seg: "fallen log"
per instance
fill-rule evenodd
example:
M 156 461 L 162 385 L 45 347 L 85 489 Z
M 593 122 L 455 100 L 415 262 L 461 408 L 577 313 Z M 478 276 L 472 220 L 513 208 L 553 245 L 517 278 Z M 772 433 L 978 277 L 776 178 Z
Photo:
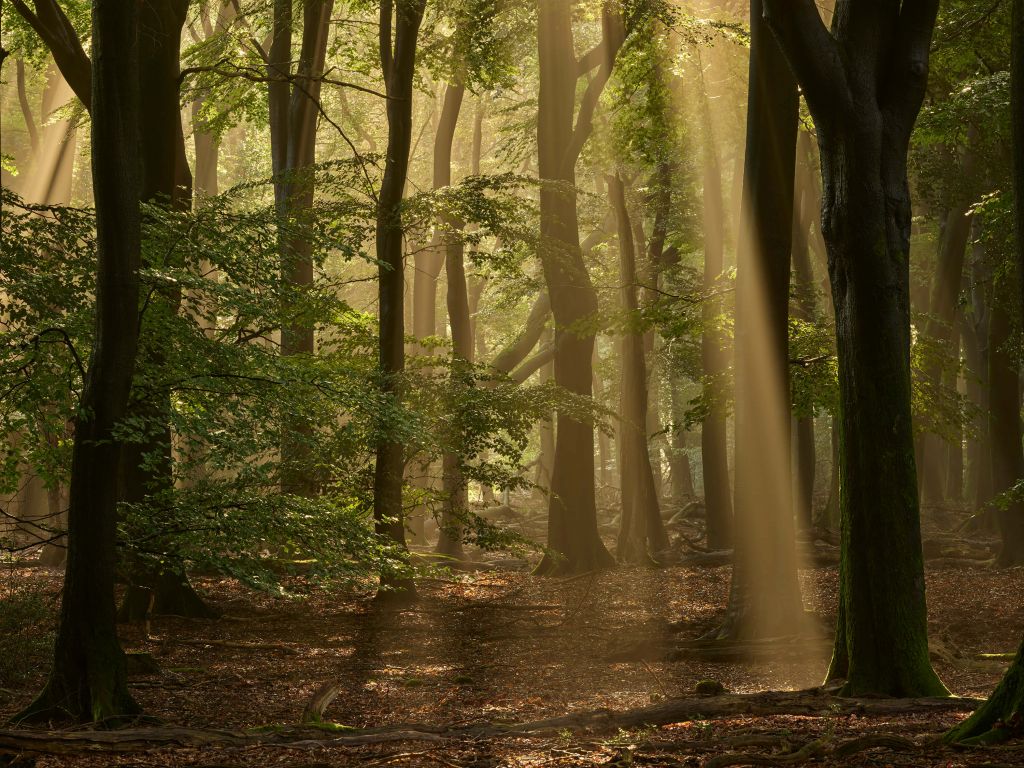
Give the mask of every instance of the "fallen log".
M 601 709 L 516 724 L 481 723 L 458 726 L 434 726 L 427 724 L 402 724 L 383 728 L 353 729 L 340 736 L 335 733 L 311 739 L 310 729 L 299 726 L 281 728 L 269 733 L 262 733 L 170 727 L 144 727 L 119 730 L 47 731 L 24 729 L 0 729 L 0 752 L 57 754 L 103 752 L 137 752 L 172 746 L 247 746 L 272 745 L 326 748 L 399 741 L 438 741 L 444 739 L 482 739 L 547 734 L 560 731 L 602 731 L 659 726 L 698 719 L 707 720 L 743 716 L 747 717 L 787 715 L 827 716 L 847 715 L 888 716 L 907 713 L 972 711 L 985 702 L 978 699 L 952 697 L 904 699 L 866 698 L 839 698 L 817 688 L 799 691 L 773 691 L 751 694 L 729 694 L 672 699 L 650 706 L 620 711 Z

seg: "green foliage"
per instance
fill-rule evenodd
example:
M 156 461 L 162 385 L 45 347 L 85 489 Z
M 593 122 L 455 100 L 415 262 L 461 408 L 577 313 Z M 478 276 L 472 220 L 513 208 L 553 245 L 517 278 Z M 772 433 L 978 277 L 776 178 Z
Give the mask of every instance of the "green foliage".
M 52 647 L 55 636 L 57 609 L 56 596 L 39 585 L 16 577 L 12 574 L 0 574 L 0 687 L 21 685 L 27 680 L 45 671 L 52 660 Z

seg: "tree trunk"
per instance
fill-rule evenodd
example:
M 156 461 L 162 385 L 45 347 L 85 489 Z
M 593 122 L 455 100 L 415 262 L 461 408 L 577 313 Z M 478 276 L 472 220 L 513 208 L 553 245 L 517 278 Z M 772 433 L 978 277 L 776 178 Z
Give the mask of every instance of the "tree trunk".
M 711 130 L 710 109 L 706 93 L 702 93 L 705 131 L 703 156 L 703 205 L 704 256 L 701 355 L 707 410 L 701 425 L 701 456 L 707 528 L 707 546 L 714 551 L 732 547 L 732 496 L 728 464 L 727 419 L 725 389 L 729 366 L 726 334 L 722 330 L 723 303 L 719 297 L 724 268 L 725 222 L 721 172 L 717 150 Z
M 967 206 L 958 206 L 947 212 L 938 254 L 936 271 L 925 332 L 927 336 L 941 344 L 951 345 L 957 324 L 957 302 L 961 287 L 966 250 L 971 230 L 971 215 Z M 944 441 L 937 435 L 927 432 L 922 436 L 920 489 L 922 504 L 937 505 L 943 501 L 943 474 L 946 468 Z M 924 385 L 939 389 L 942 385 L 942 360 L 931 359 L 923 372 Z M 969 151 L 964 163 L 973 165 Z M 965 167 L 965 173 L 971 172 Z
M 1019 296 L 1014 272 L 997 278 L 994 283 L 989 322 L 989 432 L 991 439 L 991 472 L 993 493 L 997 497 L 1011 489 L 1024 475 L 1024 451 L 1021 440 L 1020 397 L 1019 369 L 1013 348 L 1012 305 Z M 996 510 L 1001 540 L 1001 548 L 996 560 L 996 566 L 1007 567 L 1024 564 L 1024 503 L 1017 498 L 1005 506 L 999 505 Z
M 836 323 L 840 391 L 842 544 L 837 638 L 829 678 L 845 676 L 844 695 L 872 694 L 910 697 L 947 694 L 929 662 L 924 576 L 911 415 L 909 256 L 911 208 L 906 159 L 910 136 L 924 97 L 931 39 L 938 1 L 903 4 L 899 10 L 838 0 L 831 33 L 825 28 L 813 0 L 782 4 L 779 0 L 763 0 L 768 19 L 795 70 L 818 131 L 824 193 L 823 222 Z
M 464 261 L 464 245 L 460 235 L 450 234 L 441 237 L 444 253 L 447 287 L 446 301 L 452 338 L 453 349 L 451 375 L 457 379 L 462 379 L 463 386 L 473 386 L 472 368 L 474 353 L 468 292 Z M 461 467 L 461 456 L 453 450 L 448 450 L 443 457 L 443 475 L 442 482 L 444 498 L 437 551 L 455 559 L 463 559 L 462 534 L 463 523 L 468 513 L 468 488 Z M 460 82 L 447 86 L 438 135 L 444 130 L 447 137 L 445 157 L 441 158 L 445 167 L 439 169 L 436 145 L 435 152 L 434 186 L 448 186 L 451 182 L 451 146 L 465 88 Z M 464 224 L 449 217 L 445 223 L 453 229 L 460 229 Z M 456 422 L 460 422 L 457 404 L 453 404 Z
M 983 524 L 992 522 L 986 511 L 992 499 L 991 444 L 989 429 L 989 385 L 988 381 L 989 359 L 988 333 L 991 277 L 987 268 L 983 246 L 980 241 L 980 220 L 976 218 L 974 226 L 975 232 L 970 271 L 970 296 L 969 309 L 962 321 L 962 334 L 967 370 L 967 384 L 968 398 L 976 406 L 973 435 L 968 445 L 968 462 L 966 482 L 967 497 Z
M 1024 717 L 1024 642 L 1022 642 L 1012 663 L 1002 679 L 986 703 L 969 717 L 946 733 L 944 738 L 946 742 L 974 745 L 992 745 L 1019 737 L 1022 717 Z
M 92 170 L 97 233 L 96 339 L 77 418 L 72 456 L 68 541 L 69 548 L 59 626 L 54 649 L 54 664 L 49 680 L 38 698 L 14 720 L 67 720 L 110 723 L 139 712 L 127 688 L 124 658 L 116 633 L 114 598 L 116 514 L 121 443 L 113 437 L 117 425 L 126 414 L 138 343 L 139 270 L 140 262 L 139 95 L 138 6 L 108 0 L 93 0 L 92 48 L 96 63 L 92 68 Z
M 412 133 L 412 105 L 417 39 L 426 0 L 412 0 L 393 7 L 391 0 L 382 0 L 380 15 L 380 56 L 387 91 L 388 145 L 384 174 L 378 198 L 376 233 L 376 253 L 379 264 L 379 358 L 380 384 L 387 410 L 400 408 L 401 380 L 404 369 L 404 291 L 402 201 L 408 170 Z M 396 438 L 385 414 L 378 426 L 376 458 L 374 477 L 374 519 L 378 534 L 388 538 L 401 554 L 406 547 L 402 504 L 403 446 Z M 415 596 L 415 586 L 410 578 L 386 570 L 381 576 L 381 597 L 409 598 Z M 392 43 L 392 16 L 396 16 L 394 38 Z
M 643 335 L 629 327 L 636 319 L 639 307 L 637 293 L 636 251 L 621 178 L 617 175 L 607 177 L 609 197 L 618 221 L 620 305 L 626 317 L 626 327 L 621 340 L 621 372 L 619 422 L 619 463 L 622 512 L 616 553 L 620 562 L 639 563 L 650 562 L 650 556 L 668 548 L 668 538 L 662 521 L 646 438 L 647 416 L 647 379 Z
M 585 326 L 597 313 L 597 298 L 581 254 L 575 192 L 575 165 L 583 145 L 591 133 L 593 113 L 601 90 L 610 76 L 614 59 L 623 39 L 622 22 L 606 5 L 603 10 L 604 56 L 597 74 L 588 83 L 575 127 L 573 123 L 578 67 L 574 51 L 570 0 L 544 0 L 538 3 L 538 44 L 540 79 L 538 102 L 538 168 L 541 181 L 541 259 L 555 324 L 555 382 L 567 391 L 586 398 L 592 397 L 592 360 L 594 333 Z M 579 573 L 610 566 L 614 562 L 601 540 L 597 528 L 594 469 L 594 425 L 564 411 L 557 414 L 555 456 L 549 500 L 548 551 L 538 567 L 540 574 Z
M 752 27 L 743 213 L 747 226 L 741 236 L 737 268 L 735 438 L 735 501 L 734 562 L 727 615 L 716 636 L 731 639 L 768 638 L 792 634 L 803 625 L 803 612 L 797 572 L 790 464 L 790 397 L 788 373 L 788 319 L 798 101 L 797 85 L 782 53 L 763 20 L 759 0 L 751 3 Z

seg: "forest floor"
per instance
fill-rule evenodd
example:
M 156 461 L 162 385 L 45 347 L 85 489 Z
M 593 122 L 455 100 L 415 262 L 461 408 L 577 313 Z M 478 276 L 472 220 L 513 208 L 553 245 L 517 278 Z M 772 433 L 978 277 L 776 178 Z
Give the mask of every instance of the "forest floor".
M 730 567 L 672 567 L 657 569 L 626 568 L 569 579 L 535 578 L 524 569 L 497 569 L 420 581 L 420 601 L 404 610 L 385 610 L 364 597 L 312 592 L 302 599 L 282 599 L 251 592 L 231 580 L 198 578 L 197 587 L 225 616 L 216 621 L 155 617 L 149 627 L 133 625 L 120 628 L 126 651 L 151 653 L 160 671 L 130 676 L 131 691 L 147 713 L 169 726 L 292 735 L 291 741 L 158 747 L 141 751 L 24 757 L 21 766 L 150 766 L 319 768 L 329 766 L 510 766 L 643 765 L 658 766 L 790 765 L 815 756 L 824 765 L 877 766 L 975 766 L 1024 765 L 1024 746 L 953 751 L 930 740 L 965 716 L 965 711 L 852 714 L 830 707 L 800 715 L 735 714 L 714 719 L 688 715 L 683 721 L 636 729 L 550 729 L 538 732 L 482 736 L 466 731 L 360 745 L 329 740 L 359 729 L 414 723 L 435 727 L 523 722 L 599 709 L 626 710 L 693 695 L 698 681 L 715 680 L 734 693 L 810 688 L 821 683 L 828 663 L 828 642 L 752 658 L 710 657 L 664 651 L 713 627 L 721 616 L 729 585 Z M 936 669 L 954 694 L 982 698 L 990 693 L 1010 661 L 1004 656 L 1014 652 L 1024 629 L 1024 573 L 975 567 L 945 568 L 928 572 L 929 623 Z M 50 596 L 43 615 L 27 615 L 0 651 L 0 721 L 27 704 L 44 681 L 61 574 L 37 567 L 0 567 L 0 598 L 29 592 Z M 838 569 L 829 565 L 801 571 L 805 607 L 827 626 L 833 621 Z M 293 737 L 304 708 L 322 685 L 340 683 L 340 694 L 326 709 L 322 719 L 345 727 L 310 729 L 304 740 Z M 911 741 L 863 740 L 837 750 L 849 740 L 879 733 L 898 735 Z

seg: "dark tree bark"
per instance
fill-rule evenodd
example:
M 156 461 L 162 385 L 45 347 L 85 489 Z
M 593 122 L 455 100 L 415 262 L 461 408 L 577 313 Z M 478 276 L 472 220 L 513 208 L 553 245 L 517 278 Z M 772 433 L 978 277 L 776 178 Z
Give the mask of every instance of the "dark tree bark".
M 1002 679 L 986 703 L 969 717 L 946 733 L 944 738 L 946 742 L 981 745 L 991 745 L 1000 743 L 1020 736 L 1020 720 L 1024 714 L 1024 642 L 1022 642 L 1014 660 Z
M 387 93 L 388 147 L 384 174 L 378 198 L 376 234 L 376 253 L 379 264 L 379 359 L 380 385 L 389 409 L 397 408 L 401 397 L 401 379 L 404 369 L 404 286 L 402 202 L 408 169 L 412 134 L 412 102 L 417 40 L 426 0 L 382 0 L 380 12 L 380 57 Z M 377 531 L 401 550 L 406 549 L 402 503 L 402 486 L 404 462 L 403 445 L 395 439 L 386 417 L 379 425 L 374 481 L 374 518 Z M 416 595 L 412 579 L 385 573 L 380 580 L 384 589 L 379 595 L 406 598 Z
M 139 80 L 139 159 L 141 170 L 139 193 L 143 201 L 187 209 L 191 203 L 192 178 L 187 162 L 180 118 L 179 85 L 180 38 L 188 0 L 155 0 L 143 6 L 139 17 L 138 48 L 139 65 L 136 74 Z M 132 407 L 160 426 L 142 443 L 125 443 L 120 450 L 122 500 L 141 504 L 153 492 L 170 490 L 172 482 L 171 437 L 169 423 L 169 395 L 165 393 Z M 63 10 L 52 0 L 38 0 L 34 13 L 22 2 L 14 4 L 50 48 L 59 69 L 87 110 L 91 110 L 91 92 L 84 86 L 91 76 L 92 64 Z M 120 615 L 124 619 L 139 618 L 130 606 L 150 603 L 148 590 L 155 590 L 155 605 L 203 605 L 179 567 L 170 578 L 149 579 L 151 570 L 128 562 L 130 588 Z M 181 296 L 178 290 L 159 294 L 151 311 L 177 311 Z M 148 344 L 139 351 L 149 366 L 158 367 L 163 363 L 163 350 Z M 135 587 L 147 590 L 146 594 L 132 594 Z M 198 614 L 209 617 L 213 613 L 207 608 Z M 148 457 L 155 454 L 158 461 L 148 462 Z
M 1009 490 L 1024 476 L 1024 448 L 1022 444 L 1020 409 L 1020 372 L 1013 348 L 1012 307 L 1019 295 L 1014 269 L 1010 274 L 997 277 L 994 282 L 989 321 L 989 366 L 988 375 L 989 433 L 991 441 L 991 473 L 993 494 L 997 497 Z M 1024 564 L 1024 503 L 1016 499 L 1005 505 L 997 506 L 996 513 L 1002 545 L 995 562 L 998 567 L 1007 567 Z
M 140 103 L 141 195 L 144 202 L 188 211 L 192 200 L 192 176 L 187 161 L 181 120 L 179 79 L 181 35 L 188 7 L 188 0 L 160 0 L 144 4 L 140 16 L 140 64 L 139 73 Z M 166 390 L 132 406 L 157 426 L 143 442 L 125 444 L 122 457 L 122 485 L 123 501 L 142 505 L 153 493 L 171 493 L 173 485 L 172 436 L 170 426 L 170 393 Z M 195 591 L 181 566 L 158 566 L 129 557 L 124 565 L 129 586 L 118 612 L 118 621 L 141 621 L 150 611 L 202 618 L 215 618 L 219 613 L 206 605 Z M 180 290 L 157 291 L 149 305 L 148 312 L 173 314 L 179 311 L 182 297 Z M 159 370 L 165 363 L 164 351 L 157 340 L 144 338 L 138 353 L 146 365 Z
M 651 561 L 651 556 L 668 548 L 668 537 L 661 518 L 656 488 L 647 443 L 647 375 L 643 335 L 629 328 L 628 324 L 635 321 L 639 306 L 637 290 L 636 250 L 621 177 L 616 175 L 607 177 L 609 197 L 618 222 L 620 305 L 626 316 L 627 327 L 622 334 L 620 360 L 621 370 L 619 422 L 619 463 L 622 512 L 616 553 L 620 562 L 643 563 Z
M 947 692 L 931 667 L 928 654 L 925 591 L 910 400 L 909 247 L 911 208 L 907 169 L 908 141 L 922 103 L 927 80 L 929 48 L 937 12 L 938 0 L 910 0 L 897 7 L 838 0 L 830 34 L 812 0 L 764 0 L 765 13 L 800 83 L 818 133 L 824 193 L 822 230 L 827 244 L 839 359 L 842 493 L 841 502 L 842 551 L 837 636 L 830 678 L 845 677 L 844 695 L 941 696 Z
M 761 2 L 754 0 L 751 6 L 751 49 L 743 212 L 747 225 L 741 235 L 737 266 L 735 438 L 735 487 L 734 564 L 726 619 L 716 634 L 721 639 L 769 638 L 791 634 L 802 626 L 803 612 L 797 571 L 790 464 L 790 397 L 788 373 L 788 322 L 798 98 L 796 81 L 778 45 L 761 16 Z
M 592 132 L 594 111 L 625 35 L 622 19 L 610 3 L 602 8 L 603 37 L 590 66 L 575 60 L 570 0 L 544 0 L 538 3 L 538 46 L 540 77 L 538 100 L 538 168 L 541 181 L 541 259 L 555 324 L 555 383 L 572 393 L 588 398 L 592 396 L 592 360 L 594 334 L 584 327 L 597 311 L 597 298 L 581 254 L 575 193 L 575 166 L 582 148 Z M 548 546 L 553 555 L 546 555 L 538 567 L 539 574 L 584 572 L 610 566 L 614 562 L 598 535 L 595 498 L 593 425 L 560 411 L 557 416 L 555 456 L 549 500 Z M 598 68 L 588 83 L 574 123 L 576 84 L 581 70 L 587 70 Z
M 703 154 L 703 205 L 704 259 L 702 322 L 701 355 L 706 399 L 709 405 L 701 425 L 701 454 L 707 529 L 707 545 L 712 550 L 728 549 L 732 543 L 732 494 L 728 464 L 727 419 L 723 380 L 729 369 L 727 339 L 721 328 L 722 302 L 718 295 L 724 269 L 725 217 L 720 163 L 710 121 L 710 109 L 706 93 L 702 93 L 705 132 Z
M 138 344 L 139 269 L 140 265 L 139 84 L 135 74 L 139 66 L 137 6 L 108 0 L 93 0 L 92 45 L 96 63 L 92 70 L 92 170 L 97 232 L 96 337 L 76 425 L 72 459 L 68 537 L 69 549 L 52 673 L 40 696 L 16 720 L 63 720 L 108 722 L 134 715 L 139 711 L 127 688 L 125 665 L 115 626 L 114 580 L 117 557 L 115 543 L 121 444 L 114 436 L 115 427 L 126 414 Z

